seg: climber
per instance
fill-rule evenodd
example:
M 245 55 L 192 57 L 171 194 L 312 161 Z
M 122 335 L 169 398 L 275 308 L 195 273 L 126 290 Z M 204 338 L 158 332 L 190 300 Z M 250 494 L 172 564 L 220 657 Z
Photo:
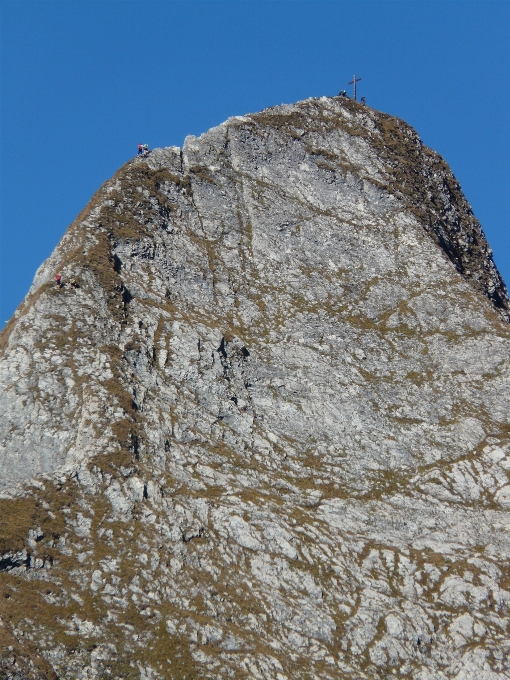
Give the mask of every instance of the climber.
M 55 281 L 58 288 L 62 288 L 63 284 L 62 282 L 62 278 L 60 273 L 57 273 L 54 278 L 55 278 Z
M 77 281 L 75 277 L 72 277 L 69 282 L 70 286 L 75 289 L 79 288 Z
M 346 97 L 348 96 L 346 91 L 345 90 L 341 90 L 338 96 Z
M 362 104 L 366 104 L 366 100 L 365 96 L 362 96 L 360 101 L 361 101 Z
M 143 147 L 143 155 L 146 156 L 149 154 L 149 148 L 147 144 L 144 144 Z
M 143 146 L 142 144 L 138 144 L 138 151 L 137 155 L 142 155 L 143 153 Z

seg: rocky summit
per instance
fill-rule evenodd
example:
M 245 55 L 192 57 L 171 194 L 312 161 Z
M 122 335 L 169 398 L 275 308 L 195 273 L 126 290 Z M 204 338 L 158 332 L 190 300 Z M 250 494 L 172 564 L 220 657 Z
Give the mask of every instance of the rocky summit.
M 2 334 L 0 424 L 0 677 L 7 679 L 116 680 L 204 679 L 311 680 L 403 678 L 417 680 L 500 680 L 510 677 L 510 335 L 508 295 L 482 230 L 448 165 L 404 122 L 343 97 L 321 97 L 234 118 L 200 136 L 131 160 L 100 188 L 37 273 L 29 293 Z

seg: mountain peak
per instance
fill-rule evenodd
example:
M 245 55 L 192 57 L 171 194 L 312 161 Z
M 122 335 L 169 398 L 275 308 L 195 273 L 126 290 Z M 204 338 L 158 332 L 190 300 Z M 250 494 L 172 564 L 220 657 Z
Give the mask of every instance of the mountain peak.
M 510 553 L 510 545 L 501 530 L 510 520 L 509 299 L 482 230 L 449 167 L 406 123 L 344 97 L 321 97 L 232 118 L 178 148 L 154 149 L 147 158 L 133 158 L 99 189 L 37 273 L 27 297 L 3 333 L 0 406 L 0 576 L 6 596 L 0 603 L 5 648 L 0 663 L 8 678 L 221 678 L 384 678 L 394 669 L 408 678 L 445 677 L 507 677 L 501 653 L 510 597 L 502 565 Z

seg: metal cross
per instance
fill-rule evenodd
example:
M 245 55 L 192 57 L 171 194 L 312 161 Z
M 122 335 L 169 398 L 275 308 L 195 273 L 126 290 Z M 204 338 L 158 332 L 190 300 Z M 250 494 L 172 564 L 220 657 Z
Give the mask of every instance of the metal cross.
M 352 83 L 354 92 L 353 91 L 354 96 L 354 100 L 356 100 L 356 83 L 360 81 L 362 79 L 360 78 L 356 78 L 355 74 L 353 77 L 353 81 L 352 81 L 347 84 L 351 85 Z

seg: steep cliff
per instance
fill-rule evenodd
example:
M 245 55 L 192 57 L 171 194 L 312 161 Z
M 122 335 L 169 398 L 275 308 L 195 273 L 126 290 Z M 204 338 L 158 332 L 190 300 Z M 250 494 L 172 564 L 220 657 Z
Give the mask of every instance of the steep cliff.
M 481 229 L 449 168 L 405 123 L 344 98 L 320 98 L 231 119 L 201 136 L 128 162 L 96 194 L 37 273 L 32 288 L 2 336 L 0 415 L 0 678 L 340 678 L 509 678 L 510 336 L 508 296 Z M 60 270 L 67 285 L 58 290 L 52 279 Z

